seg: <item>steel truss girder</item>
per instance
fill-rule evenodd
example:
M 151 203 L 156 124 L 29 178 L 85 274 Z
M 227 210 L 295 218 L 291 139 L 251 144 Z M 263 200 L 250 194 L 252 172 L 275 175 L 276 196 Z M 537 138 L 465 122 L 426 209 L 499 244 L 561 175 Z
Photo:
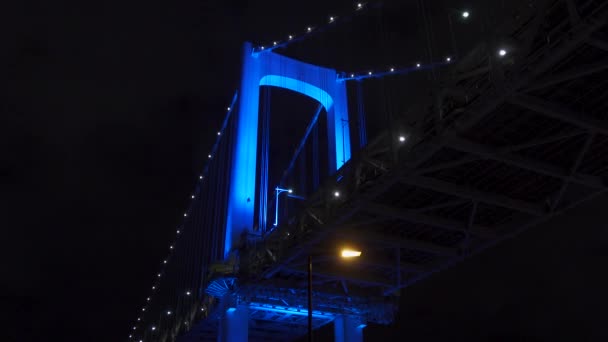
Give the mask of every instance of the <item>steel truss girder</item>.
M 556 166 L 514 154 L 505 153 L 501 153 L 499 149 L 475 143 L 458 137 L 449 137 L 450 147 L 461 151 L 478 155 L 486 158 L 531 171 L 536 173 L 579 184 L 589 187 L 602 189 L 606 187 L 604 181 L 599 177 L 589 175 L 577 174 L 571 176 L 568 171 Z
M 508 102 L 542 115 L 551 118 L 574 125 L 589 131 L 608 135 L 608 126 L 605 122 L 588 117 L 582 113 L 578 113 L 539 98 L 527 95 L 520 94 L 516 94 L 507 100 Z
M 407 209 L 392 207 L 380 204 L 368 202 L 365 206 L 360 209 L 362 210 L 371 213 L 390 217 L 404 221 L 409 222 L 422 224 L 450 231 L 456 231 L 464 233 L 468 233 L 468 228 L 467 223 L 453 220 L 420 214 Z M 477 226 L 473 226 L 470 233 L 483 237 L 492 238 L 493 234 L 488 232 L 484 227 Z
M 560 73 L 556 75 L 552 75 L 543 79 L 534 82 L 531 86 L 526 88 L 525 91 L 527 92 L 544 88 L 561 83 L 586 76 L 594 74 L 608 69 L 608 60 L 603 60 L 596 63 L 585 65 L 578 66 L 570 70 Z
M 313 273 L 314 277 L 319 277 L 337 281 L 342 280 L 350 282 L 372 286 L 391 287 L 395 284 L 389 279 L 367 274 L 363 272 L 354 272 L 344 269 L 331 268 L 326 266 L 327 267 L 313 267 Z M 285 267 L 289 270 L 295 273 L 302 274 L 307 274 L 309 268 L 305 267 Z
M 468 199 L 479 202 L 483 202 L 502 207 L 530 214 L 536 216 L 542 215 L 546 212 L 543 206 L 534 203 L 530 203 L 505 196 L 481 191 L 476 189 L 451 183 L 428 177 L 420 176 L 407 176 L 400 179 L 401 182 L 414 186 L 416 186 L 451 195 Z
M 336 233 L 336 235 L 346 237 L 351 240 L 375 243 L 386 246 L 396 247 L 402 249 L 415 250 L 443 256 L 457 256 L 459 252 L 458 249 L 454 248 L 446 247 L 431 243 L 413 239 L 406 238 L 385 232 L 377 232 L 366 229 L 339 229 Z

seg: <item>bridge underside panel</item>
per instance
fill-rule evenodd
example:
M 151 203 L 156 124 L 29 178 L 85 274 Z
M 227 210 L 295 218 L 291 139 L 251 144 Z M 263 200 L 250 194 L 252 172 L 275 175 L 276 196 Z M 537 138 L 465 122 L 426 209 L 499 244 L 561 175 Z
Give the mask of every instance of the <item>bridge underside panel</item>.
M 244 46 L 243 67 L 238 109 L 236 142 L 234 148 L 230 182 L 230 195 L 226 229 L 225 256 L 229 253 L 232 247 L 241 237 L 244 232 L 252 229 L 253 223 L 256 193 L 256 174 L 258 131 L 259 88 L 263 85 L 285 88 L 313 98 L 325 107 L 328 117 L 328 141 L 330 173 L 340 168 L 350 157 L 350 139 L 348 125 L 348 110 L 345 82 L 338 82 L 335 70 L 308 64 L 270 52 L 253 53 L 252 45 L 248 43 Z

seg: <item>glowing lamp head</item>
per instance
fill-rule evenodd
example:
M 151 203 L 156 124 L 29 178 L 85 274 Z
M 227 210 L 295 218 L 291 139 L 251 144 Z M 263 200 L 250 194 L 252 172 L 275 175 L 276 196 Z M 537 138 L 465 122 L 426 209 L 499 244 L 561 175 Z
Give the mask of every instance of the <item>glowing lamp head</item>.
M 350 76 L 351 78 L 355 77 L 355 74 L 351 74 Z
M 396 70 L 393 68 L 391 68 L 390 71 L 393 72 Z
M 293 193 L 293 190 L 291 189 L 286 190 L 289 192 L 287 193 Z
M 420 68 L 421 66 L 420 62 L 419 64 L 418 62 L 416 65 L 417 68 Z
M 154 327 L 153 325 L 151 328 L 152 331 L 155 331 L 156 329 L 155 325 Z
M 164 259 L 163 264 L 166 264 L 167 262 L 167 260 L 165 260 Z
M 136 330 L 136 326 L 134 326 L 133 325 L 132 330 Z
M 500 49 L 498 52 L 499 56 L 503 57 L 504 56 L 508 53 L 507 52 L 505 49 Z
M 446 60 L 446 62 L 451 62 L 451 57 L 447 57 Z
M 339 191 L 335 191 L 334 193 L 334 197 L 340 197 L 340 192 Z
M 277 44 L 276 40 L 274 43 L 273 41 L 273 46 L 276 46 Z
M 331 22 L 333 22 L 335 18 L 332 16 L 329 18 L 330 23 Z
M 471 14 L 467 11 L 463 11 L 461 15 L 463 19 L 464 18 L 465 19 L 469 17 L 470 15 Z
M 191 195 L 191 198 L 194 199 L 195 197 L 195 195 Z
M 291 36 L 290 34 L 288 37 L 289 40 L 292 40 L 293 38 L 292 34 Z
M 211 159 L 212 157 L 211 153 L 210 155 L 209 153 L 208 158 Z
M 370 71 L 369 70 L 368 75 L 372 75 L 372 72 Z
M 341 256 L 344 258 L 349 258 L 360 257 L 361 255 L 361 251 L 359 251 L 348 249 L 343 249 L 341 253 Z
M 406 137 L 404 136 L 399 136 L 399 141 L 401 142 L 405 142 L 406 141 Z
M 202 181 L 203 178 L 202 174 L 201 176 L 200 174 L 199 179 L 201 179 Z
M 220 136 L 221 134 L 221 132 L 217 132 L 217 135 Z
M 311 32 L 312 30 L 312 28 L 311 27 L 307 27 L 307 32 Z
M 362 8 L 363 4 L 362 6 L 362 3 L 357 3 L 357 7 L 358 9 Z
M 146 297 L 148 298 L 145 300 L 150 301 L 150 297 Z
M 231 109 L 231 107 L 227 107 L 227 111 L 230 111 Z
M 167 311 L 167 315 L 171 315 L 173 313 L 171 311 Z

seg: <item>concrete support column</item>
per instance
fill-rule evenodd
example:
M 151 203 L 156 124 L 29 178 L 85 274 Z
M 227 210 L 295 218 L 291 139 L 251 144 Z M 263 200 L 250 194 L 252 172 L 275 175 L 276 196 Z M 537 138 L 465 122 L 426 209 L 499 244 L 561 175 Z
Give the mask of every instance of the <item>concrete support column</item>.
M 225 313 L 223 318 L 220 322 L 218 337 L 218 342 L 248 342 L 248 307 L 241 305 L 237 306 L 228 308 Z
M 363 342 L 363 329 L 366 325 L 358 317 L 342 315 L 337 317 L 334 321 L 334 330 L 335 342 Z

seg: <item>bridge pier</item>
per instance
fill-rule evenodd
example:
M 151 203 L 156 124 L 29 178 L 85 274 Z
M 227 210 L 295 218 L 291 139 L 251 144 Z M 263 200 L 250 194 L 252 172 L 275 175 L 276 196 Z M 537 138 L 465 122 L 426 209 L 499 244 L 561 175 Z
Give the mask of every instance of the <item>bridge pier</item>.
M 217 342 L 248 342 L 248 328 L 249 314 L 247 306 L 237 305 L 238 306 L 228 308 L 224 314 L 224 318 L 220 320 L 220 325 L 217 337 L 218 337 Z
M 363 342 L 363 329 L 366 325 L 357 317 L 342 315 L 335 317 L 334 324 L 334 337 L 335 342 Z

